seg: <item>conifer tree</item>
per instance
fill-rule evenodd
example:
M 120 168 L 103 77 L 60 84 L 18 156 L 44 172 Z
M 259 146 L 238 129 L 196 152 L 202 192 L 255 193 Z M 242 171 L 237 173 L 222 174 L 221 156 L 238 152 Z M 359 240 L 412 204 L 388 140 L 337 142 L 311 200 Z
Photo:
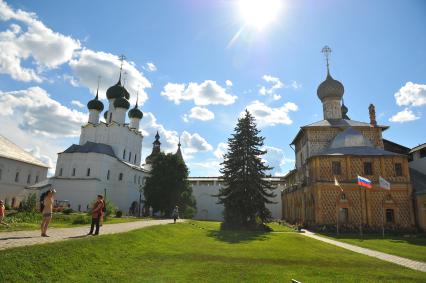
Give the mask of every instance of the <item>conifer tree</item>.
M 233 134 L 228 140 L 228 151 L 225 155 L 221 170 L 224 185 L 220 190 L 218 195 L 220 203 L 224 205 L 224 219 L 223 228 L 250 228 L 248 229 L 263 227 L 263 223 L 268 222 L 271 218 L 271 212 L 267 209 L 265 204 L 273 202 L 268 199 L 275 197 L 269 182 L 265 180 L 266 175 L 265 171 L 273 169 L 264 164 L 261 158 L 267 152 L 261 149 L 264 143 L 264 137 L 259 136 L 260 131 L 256 127 L 254 118 L 246 109 L 245 116 L 239 119 Z
M 170 216 L 175 206 L 178 205 L 181 216 L 188 218 L 191 218 L 195 213 L 195 199 L 192 194 L 192 189 L 187 179 L 188 177 L 188 169 L 182 158 L 174 154 L 165 154 L 161 152 L 156 155 L 152 162 L 152 169 L 143 188 L 146 205 L 152 207 L 154 212 L 159 212 L 163 215 Z

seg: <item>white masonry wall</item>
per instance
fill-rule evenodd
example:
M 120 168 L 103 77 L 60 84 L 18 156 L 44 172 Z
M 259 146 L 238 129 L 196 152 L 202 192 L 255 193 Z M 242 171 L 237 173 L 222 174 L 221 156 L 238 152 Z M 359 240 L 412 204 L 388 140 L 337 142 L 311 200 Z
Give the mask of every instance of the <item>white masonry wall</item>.
M 202 220 L 208 220 L 223 221 L 223 205 L 217 204 L 218 198 L 214 196 L 218 194 L 220 189 L 222 185 L 218 180 L 218 178 L 208 178 L 190 177 L 189 181 L 192 187 L 193 195 L 196 200 L 197 212 L 193 219 Z M 275 219 L 282 219 L 281 192 L 281 187 L 280 183 L 274 191 L 276 196 L 272 200 L 275 204 L 267 204 L 267 208 L 271 211 L 272 217 Z

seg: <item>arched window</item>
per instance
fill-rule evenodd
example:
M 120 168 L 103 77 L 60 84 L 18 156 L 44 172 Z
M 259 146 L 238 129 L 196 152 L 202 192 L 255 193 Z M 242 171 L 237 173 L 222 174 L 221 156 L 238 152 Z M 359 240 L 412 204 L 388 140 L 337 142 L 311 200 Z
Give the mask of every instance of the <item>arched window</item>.
M 129 152 L 129 154 L 128 161 L 131 162 L 131 152 Z
M 31 175 L 30 173 L 27 177 L 27 184 L 29 184 L 31 180 Z
M 85 175 L 90 176 L 91 170 L 89 167 L 87 170 L 87 174 Z
M 126 151 L 124 148 L 123 155 L 123 159 L 125 159 Z
M 73 168 L 72 171 L 72 176 L 75 176 L 76 174 L 76 168 Z
M 108 181 L 110 178 L 110 170 L 108 170 L 107 173 L 107 177 L 106 177 Z
M 15 178 L 15 182 L 19 182 L 19 172 L 16 172 Z
M 110 113 L 109 116 L 109 123 L 111 123 L 112 119 L 112 113 Z
M 119 181 L 122 181 L 123 179 L 123 173 L 120 173 L 119 176 Z
M 39 177 L 40 176 L 36 175 L 35 183 L 38 183 L 39 181 Z
M 63 168 L 60 168 L 59 172 L 59 176 L 62 176 L 63 172 Z
M 136 164 L 137 156 L 137 154 L 135 154 L 134 159 L 134 164 Z

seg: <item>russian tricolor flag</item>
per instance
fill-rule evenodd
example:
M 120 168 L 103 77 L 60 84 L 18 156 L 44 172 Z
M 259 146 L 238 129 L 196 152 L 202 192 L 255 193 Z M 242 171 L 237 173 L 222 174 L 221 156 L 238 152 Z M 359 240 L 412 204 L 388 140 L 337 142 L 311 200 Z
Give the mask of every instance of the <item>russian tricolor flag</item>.
M 358 185 L 368 188 L 372 188 L 372 184 L 371 180 L 368 179 L 364 177 L 358 176 Z

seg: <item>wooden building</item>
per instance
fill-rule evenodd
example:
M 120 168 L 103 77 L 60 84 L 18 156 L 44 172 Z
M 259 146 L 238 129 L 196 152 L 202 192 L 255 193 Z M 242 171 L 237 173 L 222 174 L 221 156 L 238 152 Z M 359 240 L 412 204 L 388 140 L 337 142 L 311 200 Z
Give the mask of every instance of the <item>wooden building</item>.
M 283 219 L 293 223 L 299 223 L 309 226 L 334 225 L 338 223 L 342 225 L 357 226 L 361 224 L 372 227 L 388 226 L 409 228 L 414 226 L 413 203 L 407 155 L 385 150 L 382 134 L 389 127 L 377 124 L 375 117 L 375 107 L 369 104 L 370 123 L 366 123 L 352 120 L 347 116 L 348 109 L 343 102 L 344 86 L 338 81 L 333 79 L 329 71 L 327 55 L 327 79 L 318 86 L 317 94 L 323 105 L 324 120 L 302 127 L 291 144 L 295 148 L 296 162 L 296 169 L 285 176 L 285 187 L 282 193 Z M 361 188 L 357 185 L 357 175 L 370 179 L 373 183 L 371 189 Z M 383 189 L 379 185 L 379 175 L 391 183 L 390 190 Z

